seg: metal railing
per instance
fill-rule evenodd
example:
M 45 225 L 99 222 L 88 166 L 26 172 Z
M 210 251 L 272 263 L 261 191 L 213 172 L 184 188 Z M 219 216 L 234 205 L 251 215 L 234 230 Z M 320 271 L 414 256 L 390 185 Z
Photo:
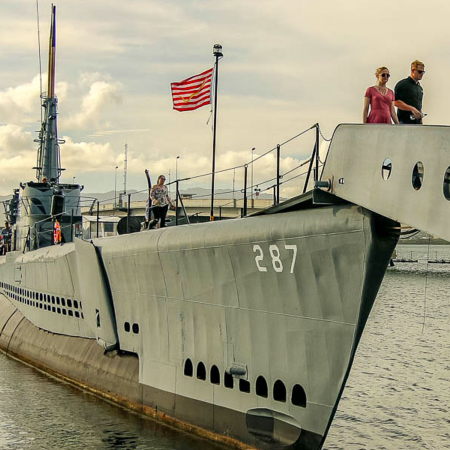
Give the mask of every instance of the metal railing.
M 252 152 L 252 159 L 242 164 L 224 169 L 215 171 L 215 176 L 222 176 L 233 171 L 233 181 L 236 171 L 242 171 L 242 187 L 236 189 L 233 182 L 233 189 L 214 193 L 210 191 L 204 194 L 193 194 L 190 199 L 209 199 L 213 194 L 215 198 L 229 194 L 233 195 L 233 200 L 228 203 L 242 201 L 243 207 L 238 217 L 245 217 L 248 213 L 249 197 L 253 202 L 255 194 L 257 198 L 271 191 L 274 206 L 282 201 L 282 189 L 288 185 L 296 183 L 293 195 L 284 195 L 284 199 L 307 192 L 311 180 L 316 181 L 320 179 L 321 170 L 323 166 L 319 153 L 321 141 L 330 141 L 323 136 L 318 123 L 312 126 L 254 158 Z M 301 161 L 293 167 L 283 173 L 283 152 L 285 158 L 289 157 L 287 146 L 295 142 L 301 137 L 310 132 L 314 132 L 313 150 L 310 157 Z M 175 220 L 176 226 L 182 221 L 189 224 L 190 220 L 186 210 L 180 188 L 195 181 L 211 177 L 213 173 L 209 172 L 198 175 L 177 179 L 165 184 L 169 187 L 174 185 L 175 191 Z M 252 171 L 252 182 L 255 164 L 269 158 L 273 158 L 266 165 L 273 168 L 274 172 L 273 176 L 249 184 L 249 167 Z M 130 205 L 132 197 L 147 192 L 148 188 L 130 193 L 119 193 L 119 208 L 114 208 L 122 211 L 126 210 L 128 218 L 132 213 Z M 100 201 L 94 198 L 82 197 L 83 201 L 90 204 L 89 214 L 93 215 L 95 209 L 97 217 L 97 234 L 98 232 L 98 219 L 100 215 L 100 205 L 111 201 L 117 206 L 117 194 L 113 197 Z M 191 217 L 199 217 L 203 211 L 192 212 Z M 219 211 L 219 220 L 222 220 L 222 209 L 224 205 L 217 207 Z M 127 195 L 127 205 L 124 209 L 122 198 Z M 302 186 L 298 186 L 298 182 L 304 177 L 304 182 Z M 306 166 L 307 170 L 300 170 Z

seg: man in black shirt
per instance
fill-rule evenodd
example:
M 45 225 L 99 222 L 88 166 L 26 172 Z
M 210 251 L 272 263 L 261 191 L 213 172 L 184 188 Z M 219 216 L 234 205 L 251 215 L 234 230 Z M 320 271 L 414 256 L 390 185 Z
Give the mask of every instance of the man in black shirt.
M 399 81 L 395 87 L 395 105 L 398 109 L 397 114 L 400 124 L 422 124 L 422 109 L 423 89 L 420 83 L 420 81 L 425 73 L 423 62 L 416 60 L 411 63 L 411 75 L 403 80 Z M 410 119 L 412 115 L 414 118 Z

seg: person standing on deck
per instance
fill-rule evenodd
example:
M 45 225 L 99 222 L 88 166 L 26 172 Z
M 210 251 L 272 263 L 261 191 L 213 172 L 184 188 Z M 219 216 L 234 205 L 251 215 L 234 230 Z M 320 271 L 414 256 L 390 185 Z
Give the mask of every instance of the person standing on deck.
M 395 87 L 395 105 L 398 109 L 397 113 L 400 124 L 422 124 L 422 111 L 423 89 L 420 83 L 425 73 L 424 67 L 424 63 L 418 60 L 416 60 L 411 63 L 411 72 L 410 76 L 398 82 Z
M 3 245 L 2 254 L 5 254 L 11 250 L 11 245 L 12 231 L 10 227 L 9 226 L 9 222 L 5 222 L 5 227 L 1 232 L 3 240 Z
M 169 204 L 172 210 L 174 207 L 168 193 L 168 188 L 164 185 L 165 179 L 165 175 L 160 175 L 158 178 L 157 184 L 152 187 L 150 192 L 150 196 L 152 201 L 154 218 L 150 223 L 150 228 L 154 228 L 156 224 L 160 221 L 160 228 L 166 227 L 165 222 Z
M 363 116 L 363 123 L 384 123 L 391 124 L 393 120 L 395 124 L 399 123 L 394 106 L 394 92 L 386 86 L 390 77 L 389 68 L 382 66 L 377 69 L 375 75 L 377 78 L 377 83 L 373 86 L 367 88 L 364 99 Z M 369 111 L 369 105 L 370 107 L 370 114 Z

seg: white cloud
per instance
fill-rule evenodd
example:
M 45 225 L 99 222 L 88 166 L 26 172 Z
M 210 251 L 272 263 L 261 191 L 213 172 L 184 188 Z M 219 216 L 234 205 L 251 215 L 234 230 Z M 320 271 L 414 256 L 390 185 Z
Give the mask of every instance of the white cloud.
M 19 182 L 28 179 L 34 178 L 34 173 L 31 169 L 36 163 L 36 153 L 33 147 L 37 145 L 33 143 L 33 137 L 31 133 L 24 131 L 20 126 L 9 124 L 10 125 L 0 126 L 0 178 L 1 194 L 11 193 L 12 189 L 18 187 Z
M 65 143 L 61 147 L 61 158 L 63 166 L 70 168 L 71 172 L 77 173 L 103 171 L 107 167 L 112 167 L 115 163 L 115 157 L 110 144 L 109 143 L 101 144 L 93 142 L 74 142 L 70 136 L 64 136 Z
M 82 72 L 79 77 L 79 83 L 82 88 L 89 88 L 95 83 L 101 81 L 110 82 L 112 79 L 111 75 L 99 72 Z
M 92 129 L 104 125 L 104 122 L 101 117 L 101 113 L 105 107 L 113 103 L 117 104 L 122 100 L 120 83 L 112 83 L 104 81 L 96 81 L 90 86 L 89 93 L 83 97 L 80 112 L 66 119 L 61 121 L 61 126 L 69 128 L 85 128 Z
M 10 87 L 0 92 L 0 121 L 20 124 L 31 121 L 38 121 L 40 117 L 40 77 L 38 75 L 33 78 L 31 82 L 19 85 L 15 87 Z M 67 94 L 68 86 L 66 82 L 57 82 L 55 89 L 58 94 L 58 100 L 64 100 Z M 43 74 L 43 80 L 46 80 L 46 74 Z M 47 87 L 43 86 L 44 90 Z

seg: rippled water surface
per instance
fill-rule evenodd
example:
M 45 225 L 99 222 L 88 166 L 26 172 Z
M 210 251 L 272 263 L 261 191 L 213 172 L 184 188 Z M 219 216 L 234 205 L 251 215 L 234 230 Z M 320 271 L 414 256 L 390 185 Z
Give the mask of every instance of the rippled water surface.
M 419 263 L 397 263 L 395 267 L 388 270 L 363 336 L 344 394 L 324 448 L 352 450 L 360 449 L 399 450 L 450 449 L 450 264 L 433 264 L 425 261 L 435 259 L 436 251 L 439 259 L 450 259 L 450 246 L 399 246 L 397 250 L 400 258 L 404 252 L 419 252 Z
M 434 251 L 438 252 L 437 259 L 450 259 L 450 246 L 429 247 L 425 245 L 399 247 L 397 252 L 422 252 L 418 263 L 399 263 L 387 273 L 364 334 L 342 399 L 324 448 L 350 450 L 370 449 L 377 450 L 431 450 L 450 449 L 450 264 L 432 264 L 425 261 L 434 258 Z M 45 376 L 18 362 L 0 354 L 0 449 L 60 449 L 64 450 L 139 449 L 219 450 L 220 447 L 159 425 L 150 420 L 128 412 Z
M 70 386 L 50 378 L 19 362 L 0 354 L 0 449 L 23 450 L 102 450 L 120 449 L 127 450 L 167 449 L 186 450 L 202 449 L 207 450 L 218 450 L 223 448 L 174 430 L 105 402 Z

